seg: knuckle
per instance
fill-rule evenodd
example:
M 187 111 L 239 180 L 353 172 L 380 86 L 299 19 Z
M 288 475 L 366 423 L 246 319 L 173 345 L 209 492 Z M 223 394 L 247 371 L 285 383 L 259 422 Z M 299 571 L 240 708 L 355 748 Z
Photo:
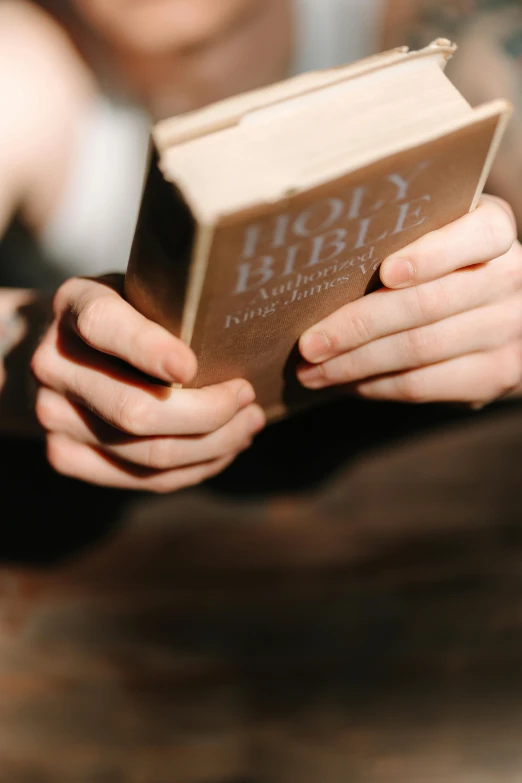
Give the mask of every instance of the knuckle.
M 424 285 L 414 287 L 411 291 L 415 301 L 414 306 L 423 321 L 429 323 L 440 318 L 442 313 L 446 310 L 448 302 L 448 293 L 442 281 L 438 280 Z
M 103 322 L 106 310 L 106 303 L 102 298 L 97 298 L 81 306 L 76 316 L 76 328 L 78 333 L 84 342 L 91 344 L 95 341 L 97 332 L 99 332 L 100 326 Z
M 435 354 L 437 346 L 437 341 L 431 331 L 425 328 L 418 328 L 405 333 L 406 347 L 406 351 L 409 359 L 415 364 L 422 364 L 429 359 Z
M 176 449 L 172 441 L 166 438 L 159 438 L 148 441 L 144 461 L 147 468 L 160 471 L 171 469 L 175 466 L 176 460 Z
M 328 324 L 328 329 L 323 332 L 327 339 L 329 344 L 329 351 L 330 355 L 338 355 L 344 351 L 346 342 L 349 342 L 350 338 L 349 334 L 350 332 L 350 327 L 345 323 L 341 322 L 342 334 L 340 329 L 337 326 L 338 322 Z M 360 340 L 356 334 L 355 341 Z
M 126 391 L 119 394 L 114 404 L 114 412 L 113 419 L 116 427 L 126 433 L 140 437 L 147 435 L 150 430 L 149 425 L 150 417 L 149 406 L 146 400 L 131 391 Z
M 320 373 L 320 380 L 328 382 L 334 382 L 337 378 L 340 371 L 344 374 L 351 377 L 356 373 L 360 365 L 358 357 L 349 352 L 343 354 L 339 357 L 321 364 L 315 365 L 314 368 L 317 373 Z
M 359 315 L 354 315 L 350 320 L 350 326 L 355 338 L 356 342 L 360 344 L 365 344 L 372 340 L 372 331 L 368 320 Z M 333 345 L 332 347 L 336 348 L 335 344 L 336 338 L 330 340 Z
M 421 403 L 427 401 L 428 396 L 426 383 L 421 372 L 411 372 L 397 378 L 397 385 L 400 399 L 405 402 L 412 403 Z
M 142 355 L 148 353 L 150 349 L 150 346 L 156 342 L 156 338 L 159 328 L 156 324 L 146 324 L 140 326 L 139 330 L 134 330 L 132 336 L 136 351 L 138 355 Z

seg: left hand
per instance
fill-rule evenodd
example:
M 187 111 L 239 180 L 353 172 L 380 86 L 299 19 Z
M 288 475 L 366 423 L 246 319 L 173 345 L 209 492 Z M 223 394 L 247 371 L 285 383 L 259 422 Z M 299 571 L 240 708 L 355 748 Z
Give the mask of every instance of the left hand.
M 343 307 L 304 334 L 300 341 L 300 351 L 306 361 L 298 370 L 299 381 L 308 388 L 315 389 L 348 383 L 359 395 L 367 398 L 414 402 L 458 402 L 480 407 L 517 390 L 522 385 L 522 247 L 516 239 L 516 224 L 510 207 L 498 198 L 488 196 L 483 198 L 475 211 L 441 229 L 428 234 L 385 260 L 380 273 L 384 288 Z

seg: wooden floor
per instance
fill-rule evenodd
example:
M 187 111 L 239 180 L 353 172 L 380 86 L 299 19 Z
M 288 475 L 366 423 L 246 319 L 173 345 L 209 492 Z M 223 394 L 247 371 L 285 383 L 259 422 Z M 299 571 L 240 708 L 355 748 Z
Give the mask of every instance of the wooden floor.
M 178 496 L 174 517 L 170 499 L 138 500 L 128 513 L 126 524 L 72 559 L 45 569 L 4 567 L 0 573 L 0 783 L 520 783 L 522 779 L 522 537 L 521 512 L 522 426 L 504 418 L 489 429 L 435 437 L 428 462 L 421 463 L 418 444 L 406 444 L 390 466 L 385 452 L 372 456 L 322 491 L 296 502 L 287 499 L 229 504 L 192 491 Z M 474 494 L 467 485 L 471 460 L 488 466 Z M 453 458 L 451 474 L 440 497 L 441 473 Z M 464 437 L 469 461 L 464 465 L 455 447 Z M 396 489 L 398 476 L 409 477 L 402 501 Z M 499 491 L 505 503 L 491 503 Z

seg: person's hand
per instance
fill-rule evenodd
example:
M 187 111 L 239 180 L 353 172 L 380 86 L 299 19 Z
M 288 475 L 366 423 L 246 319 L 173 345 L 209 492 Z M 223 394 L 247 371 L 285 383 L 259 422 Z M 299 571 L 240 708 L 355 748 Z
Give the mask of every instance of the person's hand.
M 36 414 L 47 435 L 48 460 L 59 473 L 97 484 L 159 492 L 168 492 L 201 482 L 223 470 L 252 440 L 265 423 L 264 413 L 254 402 L 255 392 L 245 380 L 237 380 L 198 390 L 173 388 L 167 384 L 188 383 L 196 372 L 196 358 L 190 349 L 160 326 L 149 321 L 130 306 L 118 293 L 122 280 L 116 275 L 95 280 L 76 278 L 68 281 L 58 290 L 54 302 L 54 320 L 32 359 L 32 370 L 40 384 L 36 399 Z
M 312 389 L 344 384 L 365 398 L 413 402 L 459 402 L 479 407 L 513 392 L 522 384 L 522 247 L 516 240 L 516 226 L 510 207 L 498 198 L 484 197 L 476 210 L 450 225 L 427 235 L 386 259 L 381 268 L 381 280 L 386 287 L 343 307 L 304 334 L 300 341 L 300 351 L 306 362 L 297 369 L 301 384 Z

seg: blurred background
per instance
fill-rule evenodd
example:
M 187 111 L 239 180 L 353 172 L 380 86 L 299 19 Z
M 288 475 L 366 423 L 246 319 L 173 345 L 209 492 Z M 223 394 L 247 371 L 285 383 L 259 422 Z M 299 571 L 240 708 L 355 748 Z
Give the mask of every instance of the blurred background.
M 349 416 L 300 421 L 301 436 L 287 429 L 261 492 L 242 480 L 256 459 L 220 482 L 162 499 L 91 487 L 53 475 L 40 450 L 3 438 L 0 598 L 0 781 L 8 783 L 400 783 L 518 783 L 522 778 L 522 558 L 520 470 L 522 417 L 516 403 L 493 408 L 478 420 L 467 412 L 430 406 L 423 411 L 352 401 Z M 306 70 L 336 66 L 404 43 L 418 48 L 441 36 L 456 40 L 460 50 L 448 73 L 472 104 L 503 96 L 514 102 L 514 117 L 487 189 L 509 200 L 522 226 L 522 59 L 522 5 L 516 0 L 57 0 L 0 0 L 0 144 L 5 152 L 0 180 L 0 285 L 53 291 L 67 277 L 125 270 L 147 164 L 150 123 Z M 281 479 L 292 453 L 284 443 L 304 436 L 317 444 L 318 464 L 304 466 L 297 482 Z M 334 420 L 344 449 L 332 454 L 327 441 Z M 17 117 L 16 133 L 3 131 L 7 115 Z M 372 420 L 371 435 L 353 424 Z

